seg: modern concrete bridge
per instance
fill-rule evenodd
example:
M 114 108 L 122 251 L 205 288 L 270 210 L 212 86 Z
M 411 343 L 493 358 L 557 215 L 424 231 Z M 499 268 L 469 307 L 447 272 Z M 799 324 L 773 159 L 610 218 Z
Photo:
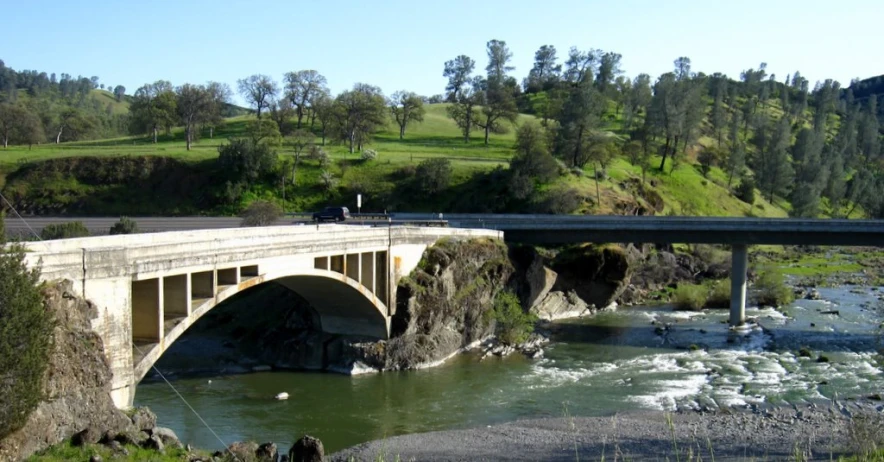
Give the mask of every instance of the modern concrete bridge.
M 92 322 L 93 328 L 102 337 L 113 374 L 112 396 L 117 406 L 123 408 L 132 406 L 136 385 L 168 347 L 196 320 L 226 299 L 259 284 L 275 281 L 296 292 L 310 302 L 321 327 L 326 332 L 384 338 L 389 336 L 390 320 L 396 309 L 395 288 L 400 278 L 410 273 L 418 264 L 425 249 L 441 238 L 462 239 L 480 237 L 503 239 L 500 231 L 440 228 L 393 227 L 380 228 L 328 225 L 224 229 L 94 237 L 27 243 L 27 264 L 40 266 L 43 280 L 67 279 L 73 281 L 77 293 L 96 304 L 98 315 Z
M 644 216 L 622 217 L 613 216 L 569 217 L 501 215 L 477 219 L 470 217 L 448 216 L 449 221 L 460 226 L 490 227 L 505 231 L 508 241 L 544 245 L 566 244 L 580 242 L 647 243 L 689 243 L 730 244 L 732 251 L 730 324 L 737 327 L 745 322 L 745 312 L 748 260 L 747 246 L 754 244 L 809 245 L 884 246 L 884 220 L 762 219 L 710 217 L 662 217 Z

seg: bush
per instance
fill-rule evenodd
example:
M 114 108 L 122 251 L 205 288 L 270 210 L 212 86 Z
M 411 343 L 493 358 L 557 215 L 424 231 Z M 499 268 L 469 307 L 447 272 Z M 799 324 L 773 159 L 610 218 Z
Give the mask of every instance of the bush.
M 129 234 L 133 234 L 138 233 L 138 227 L 136 222 L 127 217 L 121 217 L 119 221 L 112 226 L 109 231 L 109 235 Z
M 444 190 L 449 186 L 452 169 L 450 161 L 444 158 L 432 158 L 423 161 L 417 165 L 415 174 L 415 178 L 421 191 L 428 195 L 436 194 Z
M 519 299 L 513 292 L 508 291 L 504 291 L 497 294 L 494 301 L 494 307 L 489 313 L 491 318 L 496 322 L 496 331 L 498 339 L 503 343 L 507 345 L 515 345 L 526 341 L 534 329 L 534 324 L 537 320 L 536 316 L 530 313 L 526 313 L 522 308 Z
M 770 267 L 762 270 L 754 284 L 755 295 L 757 303 L 762 306 L 781 306 L 792 302 L 794 298 L 793 292 L 785 283 L 783 274 L 774 268 Z
M 231 139 L 228 144 L 222 145 L 218 148 L 219 154 L 217 162 L 220 169 L 226 174 L 228 179 L 234 183 L 242 182 L 250 184 L 273 170 L 278 159 L 277 154 L 265 143 L 255 143 L 250 140 L 240 139 Z
M 41 232 L 41 239 L 46 240 L 63 239 L 83 237 L 86 237 L 90 235 L 89 231 L 82 222 L 78 221 L 63 223 L 55 224 L 50 224 L 43 228 Z
M 741 183 L 736 187 L 735 194 L 738 199 L 749 204 L 753 204 L 755 200 L 755 185 L 754 180 L 748 177 L 744 177 L 741 181 Z
M 583 198 L 577 189 L 559 189 L 557 190 L 551 190 L 546 193 L 543 200 L 538 206 L 538 212 L 552 214 L 569 214 L 577 210 L 583 202 Z
M 277 204 L 267 201 L 259 200 L 251 203 L 241 214 L 242 219 L 241 226 L 247 227 L 268 226 L 273 224 L 282 214 L 282 210 Z
M 52 343 L 53 320 L 50 313 L 44 308 L 42 295 L 39 286 L 39 271 L 27 267 L 24 262 L 24 250 L 16 244 L 6 247 L 3 217 L 0 213 L 0 439 L 20 428 L 42 398 L 43 382 Z
M 708 299 L 708 289 L 705 285 L 689 284 L 679 284 L 673 294 L 673 302 L 676 309 L 698 311 L 705 306 Z
M 378 157 L 378 152 L 372 149 L 364 149 L 361 154 L 361 159 L 366 162 L 374 160 Z
M 706 306 L 710 308 L 730 308 L 731 290 L 731 279 L 727 279 L 712 281 L 708 283 L 709 293 Z

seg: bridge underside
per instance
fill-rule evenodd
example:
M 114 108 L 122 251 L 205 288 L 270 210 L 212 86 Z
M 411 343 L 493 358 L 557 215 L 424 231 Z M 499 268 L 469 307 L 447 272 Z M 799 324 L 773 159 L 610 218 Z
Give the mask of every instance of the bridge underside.
M 142 379 L 167 348 L 195 322 L 206 313 L 232 296 L 259 285 L 273 281 L 295 292 L 307 301 L 316 312 L 321 329 L 325 332 L 385 339 L 389 334 L 389 312 L 384 301 L 387 295 L 386 252 L 369 252 L 369 253 L 316 258 L 312 268 L 296 267 L 277 267 L 262 269 L 257 265 L 227 268 L 136 281 L 132 281 L 132 360 L 135 384 Z M 258 311 L 261 305 L 248 308 Z

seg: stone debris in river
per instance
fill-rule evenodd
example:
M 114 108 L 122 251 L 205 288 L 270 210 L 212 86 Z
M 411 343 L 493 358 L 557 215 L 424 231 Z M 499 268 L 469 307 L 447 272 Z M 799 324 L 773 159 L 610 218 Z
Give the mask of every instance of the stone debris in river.
M 319 439 L 308 435 L 305 436 L 296 441 L 289 453 L 289 458 L 290 462 L 321 462 L 325 456 L 323 444 Z
M 289 394 L 286 392 L 282 392 L 275 395 L 275 399 L 278 400 L 286 400 L 289 398 Z

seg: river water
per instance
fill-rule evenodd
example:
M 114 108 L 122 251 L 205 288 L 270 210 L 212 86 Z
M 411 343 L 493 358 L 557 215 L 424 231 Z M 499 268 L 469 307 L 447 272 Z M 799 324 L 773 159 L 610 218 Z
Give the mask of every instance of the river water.
M 879 326 L 884 318 L 880 297 L 884 290 L 856 288 L 819 289 L 823 301 L 800 300 L 780 311 L 772 309 L 747 309 L 747 316 L 757 318 L 758 326 L 737 334 L 727 329 L 727 311 L 676 312 L 666 307 L 634 307 L 602 312 L 592 317 L 553 323 L 545 359 L 529 360 L 519 355 L 481 360 L 474 354 L 461 355 L 433 369 L 354 376 L 306 372 L 273 372 L 177 380 L 172 383 L 225 443 L 243 440 L 272 441 L 285 448 L 305 433 L 321 438 L 328 453 L 359 443 L 402 434 L 488 425 L 525 418 L 605 415 L 632 410 L 691 408 L 821 402 L 836 397 L 864 396 L 884 391 L 884 376 L 877 352 L 882 347 Z M 175 395 L 166 383 L 154 382 L 138 385 L 135 404 L 149 406 L 159 417 L 159 425 L 171 427 L 184 442 L 205 448 L 221 448 L 221 443 Z M 290 394 L 288 401 L 275 401 L 274 396 L 282 391 Z M 838 314 L 823 314 L 837 309 Z

